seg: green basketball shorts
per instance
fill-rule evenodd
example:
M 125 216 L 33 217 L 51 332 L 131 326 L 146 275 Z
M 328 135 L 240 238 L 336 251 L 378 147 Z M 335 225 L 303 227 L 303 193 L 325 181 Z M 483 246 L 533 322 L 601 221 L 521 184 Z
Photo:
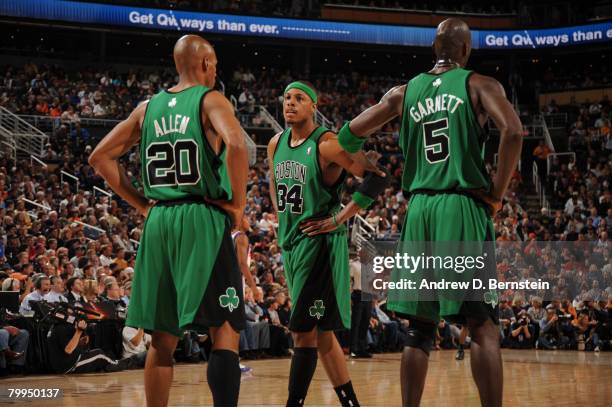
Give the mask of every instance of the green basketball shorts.
M 475 242 L 494 241 L 494 228 L 488 208 L 478 200 L 460 193 L 442 192 L 433 194 L 417 193 L 412 195 L 403 227 L 398 251 L 401 251 L 402 242 Z M 400 291 L 389 295 L 388 308 L 400 315 L 426 320 L 437 321 L 442 317 L 448 321 L 465 323 L 467 317 L 482 321 L 491 318 L 493 322 L 498 323 L 498 307 L 496 303 L 488 304 L 483 301 L 465 301 L 453 299 L 441 292 L 437 299 L 419 300 L 414 297 L 419 295 Z M 495 270 L 495 257 L 493 252 L 487 259 L 488 270 Z M 414 279 L 415 283 L 419 284 L 421 275 L 405 273 L 401 276 Z M 467 272 L 454 277 L 460 279 L 471 279 L 474 275 Z
M 350 328 L 350 280 L 347 236 L 346 232 L 339 232 L 310 237 L 305 237 L 288 250 L 283 249 L 283 262 L 290 295 L 293 302 L 293 308 L 289 325 L 290 330 L 294 332 L 308 332 L 316 327 L 324 331 L 346 329 Z
M 136 260 L 136 266 L 126 324 L 152 331 L 161 331 L 180 337 L 185 329 L 203 329 L 207 327 L 219 327 L 227 320 L 236 331 L 244 330 L 245 324 L 242 279 L 230 234 L 230 223 L 225 213 L 217 208 L 206 204 L 186 201 L 168 201 L 159 203 L 151 209 L 146 220 Z

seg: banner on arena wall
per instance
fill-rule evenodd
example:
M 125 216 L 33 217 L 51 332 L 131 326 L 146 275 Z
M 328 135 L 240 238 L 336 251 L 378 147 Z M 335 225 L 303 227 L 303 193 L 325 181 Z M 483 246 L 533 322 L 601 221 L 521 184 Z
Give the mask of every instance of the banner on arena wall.
M 407 46 L 431 46 L 436 30 L 430 27 L 401 26 L 276 18 L 194 12 L 111 5 L 62 0 L 0 0 L 0 15 L 14 17 L 38 19 L 86 24 L 112 25 L 155 30 L 172 30 L 182 32 L 210 33 L 292 39 Z M 612 22 L 596 24 L 549 29 L 496 31 L 472 30 L 473 48 L 480 49 L 553 48 L 557 47 L 612 42 Z

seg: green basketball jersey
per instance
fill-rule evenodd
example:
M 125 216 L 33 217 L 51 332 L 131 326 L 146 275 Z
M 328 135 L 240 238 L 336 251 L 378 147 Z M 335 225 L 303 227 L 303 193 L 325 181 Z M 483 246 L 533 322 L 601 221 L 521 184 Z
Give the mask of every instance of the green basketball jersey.
M 220 176 L 219 172 L 222 162 L 216 155 L 207 140 L 201 122 L 201 104 L 209 88 L 202 86 L 195 86 L 176 92 L 162 91 L 154 96 L 148 103 L 141 132 L 140 151 L 145 196 L 150 199 L 159 200 L 170 200 L 193 196 L 208 197 L 212 199 L 222 199 L 227 196 L 220 184 Z
M 296 147 L 290 147 L 291 133 L 291 128 L 286 129 L 279 138 L 273 158 L 273 164 L 275 183 L 275 191 L 278 210 L 278 239 L 280 246 L 284 249 L 289 249 L 302 239 L 308 237 L 299 230 L 299 224 L 307 219 L 318 216 L 322 217 L 338 211 L 341 204 L 342 182 L 337 182 L 334 186 L 328 187 L 324 185 L 318 158 L 318 145 L 320 137 L 329 130 L 323 127 L 317 127 L 303 143 Z M 344 224 L 334 232 L 342 232 L 346 230 Z
M 484 139 L 482 130 L 473 109 L 468 87 L 468 80 L 472 72 L 461 68 L 456 68 L 438 75 L 423 73 L 409 81 L 404 99 L 400 143 L 405 159 L 402 181 L 402 189 L 409 192 L 421 189 L 432 190 L 459 190 L 488 188 L 490 181 L 485 169 L 484 156 Z

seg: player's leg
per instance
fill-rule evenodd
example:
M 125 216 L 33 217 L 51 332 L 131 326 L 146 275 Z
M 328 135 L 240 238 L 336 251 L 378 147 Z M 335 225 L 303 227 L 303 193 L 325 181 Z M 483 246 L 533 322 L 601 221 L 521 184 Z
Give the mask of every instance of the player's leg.
M 401 291 L 389 291 L 388 309 L 410 320 L 405 347 L 402 354 L 400 373 L 403 406 L 418 406 L 424 389 L 428 366 L 429 353 L 434 342 L 439 316 L 439 307 L 436 301 L 422 301 L 417 291 Z M 410 210 L 407 215 L 398 247 L 398 253 L 412 252 L 416 248 L 420 251 L 419 242 L 426 242 L 432 239 L 429 234 L 429 223 L 430 201 L 436 198 L 423 195 L 413 195 L 410 201 Z M 392 273 L 392 281 L 399 281 L 404 278 L 419 282 L 424 275 L 397 269 Z
M 178 325 L 176 301 L 176 289 L 172 280 L 171 269 L 169 260 L 168 237 L 165 233 L 168 208 L 160 207 L 154 207 L 150 211 L 146 221 L 136 261 L 136 268 L 132 288 L 132 295 L 127 317 L 126 325 L 142 328 L 153 331 L 151 346 L 147 354 L 144 373 L 145 391 L 148 406 L 167 406 L 173 371 L 173 361 L 172 356 L 181 332 Z
M 468 324 L 471 336 L 470 355 L 470 360 L 472 373 L 478 389 L 482 405 L 487 407 L 491 406 L 493 407 L 502 405 L 503 384 L 503 370 L 500 347 L 499 326 L 493 322 L 490 318 L 483 319 L 468 318 Z
M 402 397 L 402 405 L 406 407 L 419 405 L 422 395 L 424 389 L 428 366 L 429 353 L 432 347 L 435 337 L 437 326 L 433 320 L 419 319 L 412 317 L 407 332 L 406 345 L 402 354 L 400 373 Z M 433 308 L 435 303 L 421 302 L 419 308 Z M 431 312 L 427 312 L 422 309 L 416 311 L 420 315 L 437 313 L 437 311 Z
M 464 324 L 461 328 L 460 334 L 458 340 L 458 348 L 456 356 L 456 360 L 463 360 L 464 358 L 464 347 L 468 332 L 467 328 Z
M 240 332 L 246 325 L 245 321 L 242 278 L 230 234 L 229 218 L 217 208 L 201 204 L 189 204 L 178 207 L 172 217 L 175 234 L 178 238 L 174 241 L 173 274 L 174 282 L 180 295 L 177 297 L 179 321 L 180 328 L 187 329 L 202 330 L 209 326 L 213 345 L 207 368 L 208 384 L 211 390 L 215 406 L 237 406 L 240 387 L 240 372 L 238 352 Z
M 498 307 L 496 303 L 485 303 L 483 298 L 474 298 L 481 293 L 473 293 L 471 298 L 465 298 L 464 302 L 453 299 L 440 300 L 441 314 L 452 320 L 454 314 L 458 314 L 459 320 L 467 322 L 471 338 L 470 358 L 473 377 L 479 390 L 482 406 L 500 406 L 502 399 L 503 378 L 502 363 L 499 341 L 499 328 L 496 324 L 498 320 Z M 485 242 L 480 250 L 484 250 L 487 254 L 484 268 L 474 270 L 472 274 L 468 274 L 468 269 L 461 275 L 465 278 L 477 277 L 484 281 L 495 276 L 495 258 L 493 246 L 494 236 L 494 229 L 487 207 L 471 198 L 461 195 L 447 195 L 440 199 L 440 209 L 436 211 L 437 221 L 449 217 L 454 220 L 452 227 L 436 229 L 436 240 L 445 241 Z
M 290 371 L 289 375 L 287 407 L 297 407 L 303 405 L 313 376 L 316 369 L 318 359 L 317 350 L 317 330 L 315 326 L 312 330 L 304 332 L 292 332 L 294 344 L 294 353 L 292 357 Z
M 167 406 L 168 402 L 170 389 L 173 377 L 173 354 L 179 338 L 166 332 L 156 331 L 152 335 L 152 341 L 146 357 L 144 376 L 146 398 L 148 407 Z
M 333 331 L 318 331 L 318 353 L 327 375 L 335 390 L 343 407 L 358 407 L 359 405 L 349 374 L 344 354 L 340 345 Z
M 211 338 L 213 342 L 211 354 L 208 361 L 207 376 L 208 383 L 212 393 L 215 406 L 236 406 L 238 403 L 238 399 L 240 387 L 240 372 L 238 351 L 240 334 L 231 325 L 229 321 L 225 321 L 220 327 L 210 327 Z
M 318 350 L 321 361 L 342 405 L 346 407 L 351 406 L 355 407 L 359 405 L 348 371 L 344 354 L 333 330 L 350 329 L 350 275 L 348 267 L 349 260 L 347 238 L 343 232 L 325 236 L 314 270 L 322 271 L 317 286 L 325 288 L 319 291 L 320 297 L 327 306 L 321 318 L 317 318 L 318 332 Z

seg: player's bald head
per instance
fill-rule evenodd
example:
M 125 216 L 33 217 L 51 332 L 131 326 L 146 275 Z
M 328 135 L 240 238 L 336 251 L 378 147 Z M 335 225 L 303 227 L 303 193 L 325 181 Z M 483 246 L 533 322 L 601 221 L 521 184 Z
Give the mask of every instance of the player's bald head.
M 179 74 L 190 70 L 200 68 L 202 61 L 215 55 L 214 49 L 210 43 L 202 37 L 195 35 L 184 35 L 176 42 L 173 53 L 176 68 Z
M 443 21 L 438 25 L 433 46 L 435 54 L 438 59 L 450 59 L 463 65 L 467 62 L 471 49 L 471 35 L 469 27 L 465 22 L 457 18 L 450 18 Z
M 184 35 L 176 42 L 173 53 L 176 69 L 181 78 L 188 78 L 209 87 L 214 86 L 216 71 L 217 58 L 214 49 L 210 43 L 203 38 L 197 35 Z

